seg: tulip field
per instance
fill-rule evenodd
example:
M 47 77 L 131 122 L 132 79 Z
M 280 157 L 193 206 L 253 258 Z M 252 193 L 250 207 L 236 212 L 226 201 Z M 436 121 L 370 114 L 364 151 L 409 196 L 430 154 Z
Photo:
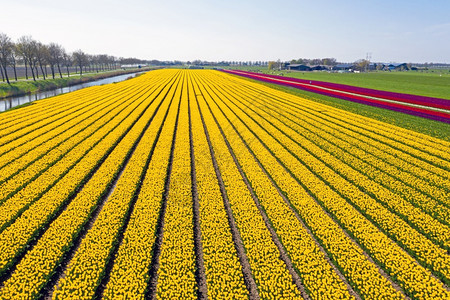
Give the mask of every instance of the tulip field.
M 450 299 L 450 142 L 442 140 L 286 93 L 238 76 L 215 70 L 189 70 L 167 69 L 153 71 L 119 83 L 92 87 L 38 101 L 34 104 L 0 114 L 0 299 L 361 299 Z

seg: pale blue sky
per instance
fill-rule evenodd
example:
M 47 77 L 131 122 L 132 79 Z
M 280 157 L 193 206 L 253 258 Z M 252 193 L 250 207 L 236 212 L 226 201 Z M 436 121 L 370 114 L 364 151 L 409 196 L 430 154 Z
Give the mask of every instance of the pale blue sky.
M 30 35 L 44 43 L 55 42 L 62 44 L 69 52 L 80 48 L 91 54 L 106 53 L 117 56 L 130 56 L 148 59 L 171 60 L 274 60 L 278 59 L 335 57 L 338 61 L 349 62 L 366 57 L 366 53 L 372 53 L 372 61 L 395 62 L 441 62 L 450 63 L 450 0 L 368 0 L 364 1 L 348 0 L 299 0 L 261 1 L 237 0 L 186 1 L 178 0 L 155 1 L 135 0 L 77 0 L 73 1 L 35 0 L 0 0 L 0 30 L 15 39 L 23 35 Z

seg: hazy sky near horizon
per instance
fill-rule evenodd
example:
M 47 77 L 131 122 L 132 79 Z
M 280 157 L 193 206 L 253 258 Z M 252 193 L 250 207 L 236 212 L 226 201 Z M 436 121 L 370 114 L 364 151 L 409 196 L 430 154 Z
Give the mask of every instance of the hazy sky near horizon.
M 350 62 L 367 57 L 366 53 L 371 53 L 372 61 L 393 62 L 439 62 L 450 63 L 450 0 L 368 0 L 364 1 L 348 0 L 317 0 L 313 1 L 299 0 L 260 1 L 252 0 L 194 0 L 190 1 L 174 0 L 157 1 L 149 0 L 79 0 L 73 1 L 37 0 L 0 0 L 1 13 L 0 20 L 0 30 L 15 40 L 23 35 L 29 35 L 44 43 L 56 42 L 62 45 L 69 51 L 80 49 L 90 54 L 104 53 L 117 56 L 164 60 L 206 60 L 210 61 L 229 60 L 251 61 L 302 58 L 314 58 L 333 57 L 342 62 Z

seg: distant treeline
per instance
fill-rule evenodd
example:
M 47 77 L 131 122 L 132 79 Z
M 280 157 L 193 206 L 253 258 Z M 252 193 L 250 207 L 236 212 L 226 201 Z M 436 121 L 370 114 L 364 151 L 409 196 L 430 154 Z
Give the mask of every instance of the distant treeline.
M 44 44 L 34 39 L 30 36 L 22 36 L 17 41 L 13 41 L 8 35 L 0 32 L 0 71 L 2 80 L 10 83 L 11 79 L 17 81 L 19 77 L 32 78 L 35 80 L 41 76 L 45 79 L 50 76 L 55 80 L 55 76 L 62 78 L 63 74 L 69 76 L 73 70 L 81 75 L 85 72 L 97 72 L 117 69 L 124 65 L 133 66 L 150 64 L 148 61 L 135 58 L 120 58 L 110 55 L 104 54 L 94 55 L 88 54 L 81 50 L 79 50 L 69 53 L 60 45 L 56 43 Z
M 435 69 L 448 69 L 450 68 L 450 64 L 446 63 L 432 63 L 425 62 L 427 63 L 413 63 L 412 66 L 420 68 Z

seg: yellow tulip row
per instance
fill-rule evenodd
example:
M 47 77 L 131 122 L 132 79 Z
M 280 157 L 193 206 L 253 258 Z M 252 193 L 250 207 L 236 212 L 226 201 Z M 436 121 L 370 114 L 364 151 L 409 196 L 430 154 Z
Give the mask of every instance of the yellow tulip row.
M 398 168 L 414 175 L 414 176 L 422 178 L 439 188 L 450 190 L 450 183 L 448 179 L 448 172 L 440 168 L 430 164 L 411 155 L 409 153 L 403 152 L 388 146 L 383 140 L 377 141 L 370 137 L 359 135 L 351 130 L 346 128 L 340 129 L 350 137 L 354 137 L 360 140 L 359 146 L 364 152 L 368 149 L 386 162 Z
M 38 115 L 45 111 L 49 110 L 53 110 L 57 108 L 68 104 L 78 100 L 82 98 L 86 98 L 91 99 L 91 96 L 99 90 L 106 92 L 116 89 L 119 82 L 114 85 L 102 86 L 94 86 L 59 95 L 57 96 L 39 100 L 33 102 L 33 105 L 28 106 L 24 107 L 19 110 L 12 110 L 4 112 L 0 116 L 0 120 L 2 125 L 6 125 L 6 122 L 11 122 L 15 124 L 20 120 L 27 120 L 31 116 L 38 114 Z
M 345 132 L 346 140 L 358 148 L 365 152 L 372 153 L 388 164 L 393 166 L 393 169 L 403 170 L 403 174 L 410 174 L 414 178 L 422 179 L 429 183 L 434 189 L 425 187 L 424 191 L 431 194 L 440 201 L 450 203 L 445 195 L 445 189 L 450 189 L 450 183 L 442 174 L 442 170 L 432 165 L 427 164 L 403 152 L 394 150 L 392 154 L 388 153 L 393 149 L 386 146 L 383 141 L 377 141 L 363 136 L 359 136 L 350 130 L 346 129 L 341 130 Z M 417 180 L 412 179 L 413 186 L 416 186 Z M 338 130 L 332 130 L 331 135 Z M 381 167 L 385 170 L 384 166 Z
M 52 136 L 44 134 L 34 139 L 32 143 L 26 143 L 16 148 L 7 155 L 0 156 L 0 182 L 2 182 L 25 167 L 38 158 L 66 140 L 86 128 L 94 121 L 107 111 L 107 108 L 110 107 L 113 102 L 109 101 L 94 109 L 89 109 L 58 128 L 57 135 Z
M 447 193 L 433 186 L 427 185 L 424 187 L 429 189 L 428 190 L 433 192 L 433 195 L 437 197 L 440 201 L 444 199 L 448 201 L 448 197 L 445 197 Z M 421 204 L 425 203 L 423 204 L 429 207 L 428 208 L 432 207 L 434 203 L 433 202 L 435 201 L 431 201 L 431 203 L 427 202 L 431 199 L 426 199 L 423 197 L 421 197 L 420 201 L 423 201 L 419 203 Z M 435 209 L 436 209 L 442 213 L 445 213 L 446 209 L 447 208 L 440 206 L 442 205 L 435 206 Z M 309 119 L 303 118 L 308 121 L 311 117 L 310 113 L 307 118 Z M 319 129 L 317 130 L 323 132 L 324 128 L 323 127 Z M 436 211 L 435 211 L 431 213 L 436 215 Z M 365 151 L 369 150 L 366 147 Z M 298 119 L 294 121 L 297 123 Z M 257 92 L 253 93 L 257 95 Z M 352 147 L 353 150 L 356 147 Z M 378 151 L 382 153 L 384 152 Z M 417 193 L 415 193 L 416 197 Z M 335 134 L 334 131 L 333 134 Z
M 326 114 L 321 114 L 322 116 L 327 115 L 339 120 L 351 126 L 350 128 L 356 132 L 360 132 L 371 135 L 383 140 L 387 143 L 408 153 L 415 153 L 420 158 L 431 161 L 441 166 L 450 167 L 450 155 L 447 150 L 450 143 L 415 132 L 382 122 L 378 121 L 356 114 L 313 101 L 287 94 L 288 93 L 279 93 L 287 96 L 296 104 L 317 108 L 316 112 L 325 110 Z M 428 142 L 419 142 L 423 140 Z
M 5 138 L 3 137 L 11 133 L 16 134 L 17 130 L 22 130 L 22 135 L 33 131 L 34 128 L 41 127 L 48 124 L 47 120 L 49 115 L 55 116 L 57 118 L 63 116 L 66 111 L 76 103 L 80 108 L 90 104 L 94 104 L 99 101 L 105 98 L 110 98 L 119 94 L 125 95 L 133 90 L 133 86 L 125 81 L 112 85 L 108 85 L 100 87 L 96 86 L 87 88 L 45 99 L 36 101 L 30 106 L 25 107 L 17 111 L 6 112 L 2 114 L 15 113 L 4 120 L 0 126 L 0 137 Z M 152 80 L 159 79 L 156 75 Z M 138 80 L 143 80 L 136 78 Z
M 304 128 L 308 128 L 311 132 L 304 130 L 300 133 L 322 148 L 336 156 L 346 160 L 352 167 L 357 168 L 377 182 L 396 192 L 423 209 L 448 224 L 448 209 L 441 203 L 445 203 L 447 193 L 443 190 L 418 177 L 411 173 L 406 172 L 385 162 L 382 158 L 372 155 L 360 148 L 355 146 L 357 142 L 350 144 L 349 141 L 351 137 L 344 137 L 334 130 L 329 133 L 318 128 L 305 126 L 297 119 L 292 120 L 284 118 L 280 113 L 279 117 L 282 121 L 298 132 Z
M 91 145 L 84 149 L 74 148 L 82 154 L 91 148 L 91 150 L 82 156 L 81 160 L 51 188 L 46 192 L 26 210 L 8 227 L 0 234 L 0 272 L 3 272 L 13 261 L 18 252 L 23 251 L 25 246 L 39 228 L 47 222 L 51 215 L 55 213 L 58 209 L 74 192 L 81 183 L 92 171 L 110 149 L 112 149 L 118 141 L 120 137 L 124 135 L 142 112 L 143 107 L 147 106 L 148 103 L 142 103 L 138 109 L 135 109 L 138 104 L 130 107 L 118 115 L 116 120 L 105 125 L 102 129 L 102 135 L 107 134 L 104 138 L 99 141 L 95 146 Z M 11 218 L 14 212 L 19 212 L 26 202 L 29 201 L 37 196 L 32 189 L 25 193 L 21 192 L 27 189 L 34 184 L 29 184 L 22 190 L 9 200 L 16 198 L 17 202 L 23 202 L 18 207 L 14 207 L 13 203 L 8 201 L 3 204 L 9 204 L 8 212 L 4 213 L 3 209 L 4 205 L 0 211 L 2 217 L 3 223 Z M 55 180 L 51 175 L 45 178 Z M 80 146 L 86 146 L 83 142 Z M 52 167 L 58 167 L 59 163 Z M 35 186 L 36 190 L 40 186 Z M 42 184 L 47 183 L 43 180 Z
M 158 105 L 164 99 L 158 99 L 152 103 L 145 113 L 114 149 L 105 161 L 57 219 L 52 223 L 38 242 L 25 256 L 17 266 L 10 279 L 6 281 L 3 288 L 0 292 L 0 297 L 13 298 L 19 293 L 26 293 L 28 297 L 32 298 L 38 295 L 40 289 L 54 270 L 73 241 L 80 231 L 82 226 L 87 223 L 90 215 L 101 197 L 105 193 L 130 150 Z M 142 161 L 143 156 L 135 157 L 142 148 L 150 149 L 152 140 L 144 135 L 141 142 L 137 147 L 135 152 L 117 184 L 117 189 L 123 188 L 124 180 L 130 189 L 136 186 L 136 182 L 121 179 L 125 176 L 130 179 L 127 173 L 132 166 L 137 167 L 135 163 L 136 159 Z M 80 248 L 84 249 L 88 246 L 89 250 L 95 254 L 104 253 L 98 250 L 100 247 L 99 243 L 92 245 L 86 245 L 86 241 L 92 238 L 93 233 L 100 222 L 101 218 L 114 200 L 109 199 L 93 226 L 81 244 Z M 84 296 L 93 290 L 92 282 L 85 281 L 85 286 L 80 290 Z M 102 272 L 102 268 L 98 267 L 84 272 L 92 277 L 94 272 Z M 112 228 L 112 222 L 102 229 L 110 230 L 109 235 L 116 233 Z M 105 241 L 107 234 L 103 233 L 103 239 L 96 237 L 97 241 Z M 102 264 L 99 255 L 93 263 Z M 139 175 L 130 178 L 135 181 L 140 179 Z M 77 250 L 76 257 L 82 251 Z M 116 191 L 111 197 L 117 196 Z M 158 123 L 155 118 L 155 126 Z M 158 128 L 152 130 L 157 131 Z
M 80 160 L 96 145 L 102 142 L 105 136 L 112 130 L 121 123 L 123 119 L 135 109 L 140 102 L 135 101 L 113 119 L 75 147 L 70 150 L 63 158 L 49 168 L 42 174 L 33 181 L 29 183 L 22 189 L 2 203 L 0 207 L 0 228 L 4 228 L 10 222 L 20 213 L 30 205 L 57 182 L 64 175 L 78 166 Z M 0 196 L 6 197 L 10 192 L 23 184 L 23 181 L 33 177 L 35 174 L 29 174 L 26 169 L 22 174 L 17 174 L 17 179 L 13 179 L 12 184 L 13 182 L 18 186 L 12 185 L 10 189 L 7 183 L 1 185 L 6 187 L 1 191 L 5 193 Z M 33 173 L 33 167 L 28 170 Z M 90 171 L 88 168 L 83 174 Z M 45 164 L 45 159 L 40 162 Z M 59 154 L 58 149 L 54 153 Z M 132 98 L 136 100 L 136 95 Z
M 82 102 L 84 95 L 92 95 L 90 94 L 96 90 L 91 87 L 91 88 L 79 90 L 70 95 L 67 94 L 63 94 L 56 97 L 56 101 L 39 100 L 32 103 L 34 104 L 17 110 L 7 111 L 0 115 L 1 124 L 0 125 L 0 138 L 6 136 L 20 129 L 27 129 L 25 128 L 39 121 L 42 121 L 44 116 L 48 115 L 48 113 L 52 111 L 63 113 L 65 109 L 76 103 L 80 104 Z
M 361 130 L 364 135 L 371 139 L 378 139 L 381 143 L 382 149 L 388 149 L 388 152 L 393 155 L 399 155 L 403 159 L 407 160 L 415 165 L 420 168 L 422 167 L 427 168 L 432 172 L 448 180 L 450 177 L 450 172 L 447 170 L 450 169 L 449 163 L 443 159 L 429 154 L 415 148 L 409 147 L 398 142 L 390 142 L 388 138 L 380 137 L 373 133 L 367 130 Z M 358 127 L 353 126 L 346 122 L 336 122 L 342 126 L 346 126 L 348 130 L 354 131 L 356 134 L 358 131 Z M 448 168 L 446 170 L 442 168 Z
M 390 236 L 411 251 L 415 257 L 426 264 L 446 278 L 450 278 L 450 260 L 445 249 L 441 249 L 428 239 L 409 226 L 405 221 L 391 212 L 367 194 L 358 189 L 355 185 L 362 187 L 365 191 L 371 193 L 374 197 L 394 211 L 398 212 L 403 218 L 407 219 L 418 228 L 432 240 L 448 248 L 450 233 L 449 228 L 410 204 L 402 198 L 383 187 L 375 183 L 362 174 L 356 171 L 312 143 L 268 114 L 262 115 L 274 123 L 271 124 L 243 106 L 244 99 L 235 94 L 237 106 L 250 114 L 258 123 L 278 140 L 295 155 L 317 175 L 321 176 L 323 180 L 354 204 Z M 288 137 L 286 135 L 290 136 L 295 139 L 296 143 Z M 342 175 L 337 174 L 334 170 L 338 170 Z M 321 161 L 326 161 L 329 167 Z
M 156 298 L 198 298 L 197 266 L 194 239 L 194 199 L 191 178 L 195 178 L 199 209 L 199 232 L 208 299 L 249 298 L 254 283 L 261 299 L 303 299 L 352 299 L 356 298 L 415 299 L 448 299 L 450 292 L 443 282 L 450 282 L 449 239 L 450 201 L 446 195 L 450 187 L 446 148 L 449 143 L 390 125 L 352 114 L 304 99 L 225 73 L 207 70 L 171 70 L 155 71 L 121 83 L 82 90 L 40 101 L 33 105 L 0 115 L 0 153 L 0 218 L 0 275 L 8 275 L 0 288 L 0 299 L 36 298 L 71 249 L 74 253 L 50 294 L 54 299 L 90 299 L 96 296 L 100 284 L 108 277 L 102 296 L 106 299 L 126 298 L 143 299 L 149 296 L 149 285 Z M 162 219 L 162 244 L 156 245 L 158 225 Z M 44 232 L 30 249 L 29 242 L 45 228 Z M 111 183 L 120 170 L 124 169 L 113 189 Z M 160 254 L 156 265 L 152 265 L 155 251 Z M 124 167 L 124 161 L 135 144 L 135 149 Z M 90 226 L 81 240 L 82 226 Z M 230 225 L 236 226 L 238 234 L 234 237 Z M 98 207 L 98 217 L 91 216 Z M 239 253 L 239 244 L 246 252 Z M 252 278 L 243 278 L 248 271 Z
M 290 150 L 298 156 L 309 160 L 314 159 L 312 153 L 323 161 L 330 165 L 332 169 L 336 170 L 350 181 L 359 186 L 367 192 L 371 193 L 376 198 L 407 219 L 421 230 L 425 234 L 435 241 L 443 245 L 447 248 L 450 240 L 446 241 L 450 235 L 448 226 L 443 225 L 413 206 L 398 195 L 394 194 L 384 187 L 370 180 L 370 179 L 344 164 L 333 156 L 324 151 L 309 140 L 268 113 L 257 107 L 253 110 L 257 110 L 265 120 L 259 116 L 252 114 L 256 121 L 260 123 L 262 127 L 267 129 L 276 138 L 281 141 Z M 362 199 L 367 198 L 367 195 L 363 195 L 361 191 L 353 189 L 352 186 L 347 186 L 343 194 L 348 196 L 355 195 Z M 238 95 L 234 94 L 239 103 L 246 101 L 248 106 L 250 103 Z M 338 179 L 328 180 L 330 182 L 338 182 L 344 178 L 339 177 Z M 324 169 L 324 164 L 316 162 L 321 170 Z M 248 113 L 252 113 L 248 108 L 244 108 Z M 266 120 L 272 121 L 273 126 L 269 124 Z M 309 152 L 303 150 L 300 145 Z
M 48 140 L 38 147 L 33 146 L 36 140 L 26 144 L 27 148 L 33 149 L 0 170 L 0 182 L 4 179 L 10 177 L 9 180 L 0 186 L 0 203 L 4 202 L 13 192 L 30 181 L 31 179 L 35 178 L 68 153 L 71 149 L 91 135 L 115 116 L 135 99 L 139 94 L 130 97 L 122 98 L 115 96 L 110 99 L 113 103 L 105 103 L 105 107 L 99 107 L 99 111 L 84 120 L 79 124 L 72 127 L 70 123 L 64 124 L 69 128 L 61 134 L 54 138 Z M 21 152 L 16 149 L 12 153 Z M 3 158 L 8 159 L 4 155 L 1 159 Z
M 328 123 L 327 126 L 319 125 L 318 128 L 323 128 L 323 130 L 328 131 L 331 135 L 337 134 L 353 145 L 353 147 L 358 148 L 365 152 L 370 153 L 378 157 L 387 164 L 393 166 L 394 170 L 396 169 L 403 170 L 405 174 L 410 174 L 414 177 L 424 180 L 437 189 L 434 193 L 435 197 L 439 197 L 440 201 L 445 201 L 450 202 L 445 197 L 439 196 L 441 190 L 450 189 L 450 184 L 443 174 L 443 170 L 418 159 L 405 153 L 392 148 L 385 144 L 383 140 L 378 141 L 368 137 L 361 135 L 341 126 Z M 431 193 L 432 189 L 430 189 L 424 191 Z M 383 165 L 383 170 L 385 170 Z
M 125 108 L 127 103 L 124 98 L 124 101 L 118 101 L 115 103 L 107 103 L 90 117 L 80 116 L 85 118 L 79 126 L 73 126 L 57 136 L 46 141 L 37 147 L 33 146 L 36 140 L 26 144 L 26 148 L 33 149 L 4 167 L 0 171 L 1 172 L 0 179 L 8 179 L 0 187 L 0 202 L 3 202 L 16 190 L 41 174 L 49 167 L 54 164 L 65 155 L 74 147 L 87 138 L 111 119 L 119 112 Z M 12 153 L 16 153 L 15 149 Z
M 303 165 L 291 154 L 285 148 L 293 147 L 287 138 L 283 138 L 279 131 L 277 135 L 282 145 L 261 128 L 264 128 L 273 134 L 277 134 L 268 123 L 263 123 L 261 127 L 235 107 L 234 112 L 240 117 L 291 171 L 335 216 L 364 246 L 389 272 L 394 275 L 407 291 L 412 294 L 431 293 L 435 291 L 444 295 L 448 293 L 439 281 L 434 278 L 428 271 L 420 266 L 402 249 L 383 234 L 369 221 L 365 218 L 342 198 L 326 185 L 331 184 L 343 193 L 351 191 L 353 195 L 359 190 L 355 189 L 340 177 L 335 175 L 331 169 L 327 168 L 311 155 L 297 147 L 296 155 L 304 161 L 308 168 Z M 357 203 L 361 210 L 365 211 L 381 225 L 389 224 L 386 228 L 395 232 L 397 237 L 403 239 L 402 243 L 409 243 L 410 247 L 422 255 L 422 259 L 428 259 L 427 252 L 432 244 L 424 237 L 419 244 L 407 235 L 415 232 L 411 228 L 403 237 L 396 220 L 389 219 L 389 214 L 382 211 L 383 206 L 377 205 L 362 193 L 355 197 L 348 194 L 349 199 Z M 440 251 L 437 255 L 427 261 L 447 277 L 448 268 L 444 251 Z M 322 177 L 327 179 L 327 184 L 323 182 L 307 169 L 310 168 Z M 414 276 L 423 278 L 421 284 L 417 285 L 417 280 Z M 406 231 L 408 227 L 399 227 Z M 432 250 L 439 251 L 435 246 Z M 331 196 L 334 201 L 329 201 Z M 420 238 L 417 234 L 413 237 Z M 428 287 L 423 291 L 424 286 Z
M 67 299 L 73 290 L 80 290 L 79 299 L 92 299 L 95 295 L 96 290 L 104 275 L 105 266 L 111 258 L 111 252 L 118 239 L 118 233 L 124 225 L 125 218 L 131 208 L 130 207 L 143 173 L 151 150 L 169 105 L 169 100 L 159 96 L 145 112 L 123 139 L 108 158 L 117 153 L 118 157 L 102 164 L 102 166 L 109 162 L 114 166 L 114 160 L 116 165 L 107 181 L 111 181 L 112 177 L 118 170 L 117 162 L 122 161 L 140 135 L 143 134 L 141 139 L 113 189 L 112 193 L 106 200 L 96 219 L 84 237 L 58 283 L 53 295 L 53 299 Z M 151 120 L 156 108 L 161 101 L 163 102 L 155 117 Z M 104 190 L 108 185 L 104 184 L 98 187 L 96 191 Z M 151 119 L 150 125 L 147 130 L 142 132 Z
M 64 111 L 66 115 L 54 115 L 52 111 L 43 116 L 47 118 L 41 122 L 38 122 L 35 124 L 30 125 L 21 130 L 15 132 L 0 139 L 0 155 L 4 155 L 13 149 L 38 137 L 43 134 L 45 134 L 55 128 L 62 128 L 59 127 L 74 117 L 76 112 L 80 110 L 84 103 L 77 103 L 75 106 Z M 91 107 L 87 107 L 87 111 Z M 41 123 L 49 123 L 44 125 Z M 50 133 L 47 135 L 51 135 L 51 131 Z
M 213 102 L 206 93 L 202 93 L 206 99 L 199 98 L 200 109 L 205 121 L 216 160 L 224 183 L 235 221 L 243 243 L 253 276 L 257 285 L 259 294 L 262 299 L 276 299 L 281 297 L 292 298 L 301 298 L 300 292 L 293 282 L 291 275 L 288 271 L 284 262 L 281 260 L 279 250 L 273 241 L 270 233 L 267 228 L 241 175 L 238 170 L 223 138 L 208 108 L 207 103 L 209 104 Z
M 244 144 L 239 138 L 234 130 L 226 130 L 224 133 L 232 148 L 257 197 L 269 218 L 280 240 L 286 249 L 293 263 L 312 299 L 320 299 L 324 296 L 329 298 L 338 299 L 349 299 L 353 298 L 349 293 L 344 283 L 339 277 L 330 264 L 326 259 L 325 255 L 320 249 L 291 209 L 284 201 L 263 171 L 246 148 Z M 222 127 L 231 129 L 232 125 L 220 114 L 218 110 L 214 109 L 215 115 Z M 205 92 L 212 94 L 215 92 L 204 86 Z
M 318 124 L 326 124 L 328 126 L 318 125 L 318 127 L 325 130 L 329 127 L 336 129 L 343 132 L 347 135 L 356 138 L 360 140 L 358 147 L 362 148 L 366 151 L 375 151 L 382 156 L 384 160 L 406 171 L 422 177 L 434 184 L 450 189 L 450 182 L 446 171 L 397 149 L 389 146 L 387 139 L 382 138 L 378 141 L 376 136 L 363 133 L 359 133 L 354 130 L 348 129 L 348 124 L 337 119 L 331 116 L 331 111 L 341 111 L 329 106 L 324 106 L 318 103 L 291 95 L 283 92 L 279 92 L 271 97 L 277 101 L 273 101 L 269 104 L 278 103 L 282 103 L 284 108 L 288 113 L 292 111 L 298 115 L 304 116 L 304 120 L 308 121 L 313 120 L 317 120 Z M 262 86 L 257 94 L 262 97 L 261 91 L 266 91 L 267 87 Z M 341 119 L 346 120 L 347 112 L 342 115 Z M 427 143 L 425 138 L 424 143 Z
M 351 124 L 345 120 L 346 113 L 341 112 L 337 113 L 333 111 L 333 113 L 321 114 L 324 119 L 340 126 L 353 135 L 358 135 L 362 136 L 364 140 L 368 140 L 375 144 L 380 149 L 403 160 L 416 166 L 417 169 L 423 168 L 430 171 L 447 180 L 446 188 L 449 185 L 448 180 L 450 177 L 450 172 L 441 168 L 443 167 L 450 169 L 449 163 L 441 158 L 434 156 L 422 151 L 395 141 L 389 138 L 381 136 L 368 130 L 355 125 Z M 391 138 L 395 138 L 396 134 L 391 134 Z M 310 108 L 316 108 L 316 104 Z M 309 103 L 305 100 L 305 104 Z
M 385 163 L 381 160 L 369 155 L 360 149 L 353 147 L 343 140 L 337 140 L 333 135 L 322 132 L 323 137 L 316 134 L 301 133 L 320 147 L 362 173 L 368 176 L 370 179 L 396 193 L 414 205 L 420 208 L 441 222 L 446 224 L 450 224 L 450 210 L 442 202 L 446 196 L 445 192 L 419 178 L 415 177 L 410 173 L 404 172 Z M 295 128 L 296 123 L 292 122 L 292 128 Z M 385 189 L 380 187 L 381 191 Z M 428 196 L 433 195 L 433 197 Z
M 6 155 L 0 156 L 0 166 L 4 167 L 7 164 L 15 163 L 14 167 L 8 166 L 8 169 L 13 171 L 25 166 L 51 149 L 76 133 L 82 131 L 82 128 L 89 127 L 91 123 L 102 115 L 111 110 L 116 105 L 122 103 L 128 98 L 124 97 L 128 94 L 121 93 L 117 93 L 110 97 L 106 97 L 100 101 L 96 101 L 95 107 L 87 106 L 79 110 L 75 116 L 69 116 L 66 122 L 59 126 L 15 148 Z M 11 171 L 5 174 L 2 167 L 1 172 L 0 182 L 6 178 Z M 31 158 L 25 159 L 24 154 Z M 94 118 L 95 114 L 98 117 Z
M 0 133 L 3 133 L 2 129 L 14 126 L 14 131 L 25 126 L 20 123 L 24 121 L 28 122 L 32 118 L 36 121 L 43 119 L 44 112 L 51 111 L 64 111 L 60 109 L 74 102 L 77 102 L 87 100 L 86 104 L 92 101 L 97 101 L 105 97 L 109 97 L 117 92 L 122 92 L 126 89 L 133 88 L 127 81 L 124 81 L 113 84 L 115 85 L 94 86 L 59 95 L 54 97 L 34 101 L 32 105 L 24 107 L 19 110 L 6 111 L 0 115 Z M 151 80 L 156 79 L 161 76 L 153 76 Z M 155 75 L 159 74 L 155 71 Z M 143 80 L 137 78 L 135 80 Z
M 27 142 L 60 126 L 77 115 L 76 113 L 81 110 L 85 110 L 95 106 L 95 102 L 92 102 L 84 98 L 77 101 L 74 101 L 66 106 L 62 107 L 57 110 L 52 110 L 30 119 L 16 126 L 12 126 L 6 129 L 4 133 L 5 135 L 0 138 L 0 155 L 4 154 L 13 149 Z M 17 127 L 22 127 L 18 129 Z
M 339 150 L 330 143 L 354 155 L 361 164 L 361 160 L 374 166 L 377 170 L 363 163 L 365 168 L 371 168 L 374 180 L 378 180 L 380 184 L 388 185 L 391 190 L 398 191 L 402 194 L 413 195 L 408 197 L 420 206 L 426 207 L 427 211 L 431 210 L 432 215 L 446 214 L 446 208 L 432 199 L 418 193 L 413 188 L 415 188 L 429 195 L 442 203 L 448 201 L 447 192 L 435 186 L 411 173 L 403 171 L 396 167 L 385 162 L 385 152 L 381 151 L 375 152 L 374 148 L 351 137 L 329 127 L 314 121 L 314 116 L 308 115 L 303 117 L 285 110 L 283 110 L 286 115 L 280 112 L 280 107 L 269 101 L 264 101 L 254 100 L 259 103 L 258 108 L 273 114 L 282 122 L 286 124 L 297 132 L 312 140 L 318 145 L 320 142 L 322 148 L 333 149 L 333 153 L 339 153 Z M 388 180 L 385 173 L 396 178 L 397 180 L 392 179 Z M 249 95 L 258 95 L 254 92 L 249 92 Z M 404 182 L 412 187 L 412 188 L 406 186 L 401 182 Z M 420 197 L 420 201 L 416 200 Z
M 173 102 L 170 108 L 165 122 L 156 145 L 144 178 L 141 185 L 141 189 L 130 217 L 128 225 L 124 233 L 124 237 L 114 260 L 114 263 L 110 274 L 110 278 L 105 288 L 103 295 L 105 299 L 144 299 L 149 279 L 149 272 L 151 261 L 153 257 L 153 248 L 155 242 L 158 218 L 160 213 L 169 161 L 175 126 L 180 98 L 180 91 L 175 96 L 169 95 Z M 174 75 L 171 73 L 166 73 L 167 77 Z
M 332 218 L 330 218 L 283 166 L 278 163 L 276 159 L 257 139 L 251 132 L 245 129 L 245 125 L 236 117 L 229 114 L 229 110 L 218 101 L 219 107 L 214 107 L 214 111 L 220 114 L 219 106 L 224 111 L 229 120 L 231 120 L 240 134 L 271 177 L 288 198 L 301 218 L 320 242 L 355 290 L 365 297 L 384 298 L 393 298 L 402 299 L 401 294 L 396 292 L 394 288 L 387 279 L 381 275 L 376 265 L 368 261 L 362 250 L 342 231 Z M 223 79 L 225 85 L 227 79 Z M 306 249 L 305 252 L 312 251 Z M 318 278 L 308 278 L 311 280 Z
M 436 138 L 432 137 L 431 136 L 406 129 L 381 121 L 367 117 L 354 113 L 348 112 L 345 117 L 346 119 L 350 119 L 357 123 L 358 120 L 362 121 L 360 126 L 363 125 L 367 127 L 373 128 L 377 128 L 377 132 L 381 134 L 389 133 L 393 137 L 397 135 L 403 139 L 408 139 L 413 142 L 420 140 L 426 141 L 420 147 L 426 146 L 428 148 L 433 148 L 437 149 L 444 150 L 450 147 L 450 142 Z M 429 146 L 433 144 L 433 147 Z
M 242 269 L 236 250 L 233 243 L 232 235 L 218 181 L 213 164 L 209 146 L 203 126 L 198 106 L 196 101 L 196 97 L 202 97 L 200 91 L 194 89 L 195 81 L 189 85 L 189 95 L 193 144 L 195 160 L 195 176 L 196 180 L 199 205 L 199 219 L 203 252 L 203 258 L 206 276 L 208 299 L 248 299 L 248 291 L 245 286 Z
M 357 126 L 374 133 L 382 138 L 390 141 L 390 144 L 406 152 L 411 152 L 411 149 L 417 149 L 423 153 L 423 155 L 419 155 L 427 160 L 435 161 L 429 155 L 435 156 L 437 158 L 436 163 L 437 164 L 449 167 L 450 165 L 446 162 L 450 161 L 450 155 L 447 149 L 449 144 L 441 145 L 432 142 L 435 141 L 439 141 L 439 139 L 427 138 L 429 142 L 425 143 L 419 142 L 418 141 L 427 136 L 423 134 L 418 137 L 411 138 L 409 135 L 414 131 L 404 129 L 399 131 L 402 133 L 400 135 L 398 130 L 386 130 L 386 126 L 379 123 L 372 123 L 368 126 L 363 126 L 359 125 Z M 361 118 L 355 115 L 344 113 L 341 111 L 337 111 L 333 115 L 340 116 L 343 120 L 345 114 L 345 120 L 354 125 L 361 121 Z M 359 124 L 365 124 L 363 122 Z M 433 146 L 429 145 L 433 143 Z M 440 159 L 443 162 L 439 162 Z
M 197 286 L 195 276 L 195 262 L 193 216 L 190 149 L 188 104 L 189 105 L 188 91 L 186 74 L 181 78 L 182 89 L 173 156 L 170 178 L 170 182 L 164 219 L 163 236 L 162 243 L 160 248 L 159 267 L 157 271 L 157 276 L 156 299 L 197 299 Z
M 410 173 L 404 172 L 385 163 L 381 160 L 369 155 L 362 150 L 351 146 L 346 141 L 337 139 L 332 135 L 322 131 L 323 138 L 317 134 L 311 134 L 302 132 L 303 135 L 320 147 L 349 165 L 353 168 L 366 175 L 375 182 L 385 187 L 401 196 L 415 206 L 419 207 L 438 220 L 446 224 L 450 224 L 450 210 L 442 203 L 446 195 L 445 191 L 429 184 L 423 180 L 414 176 Z M 297 123 L 289 121 L 286 123 L 298 132 Z M 385 190 L 381 186 L 380 190 Z M 433 197 L 428 196 L 433 194 Z

